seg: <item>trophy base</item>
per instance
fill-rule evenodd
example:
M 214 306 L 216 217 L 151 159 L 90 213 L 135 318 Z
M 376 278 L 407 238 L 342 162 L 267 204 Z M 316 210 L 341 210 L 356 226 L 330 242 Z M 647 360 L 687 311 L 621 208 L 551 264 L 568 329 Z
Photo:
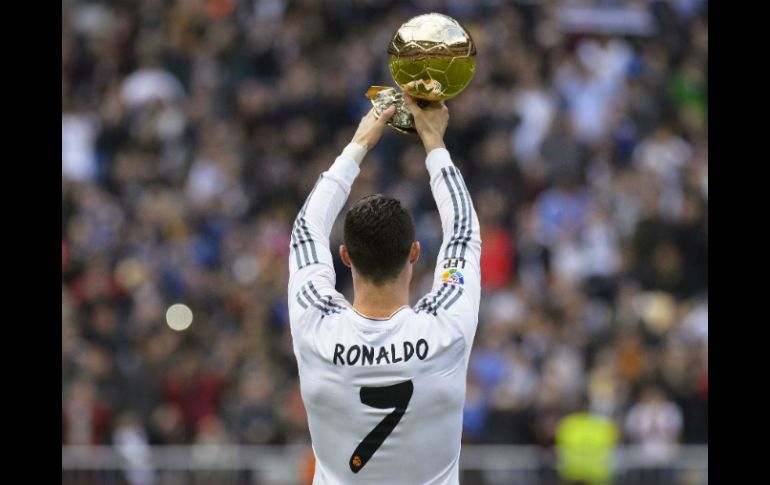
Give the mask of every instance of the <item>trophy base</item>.
M 371 101 L 374 108 L 375 116 L 379 119 L 382 113 L 392 105 L 396 106 L 396 111 L 387 123 L 390 127 L 403 134 L 415 134 L 417 133 L 414 123 L 414 119 L 409 109 L 406 105 L 403 98 L 403 94 L 392 87 L 378 86 L 371 86 L 364 95 Z M 426 107 L 430 102 L 422 99 L 417 99 L 417 104 L 421 107 Z

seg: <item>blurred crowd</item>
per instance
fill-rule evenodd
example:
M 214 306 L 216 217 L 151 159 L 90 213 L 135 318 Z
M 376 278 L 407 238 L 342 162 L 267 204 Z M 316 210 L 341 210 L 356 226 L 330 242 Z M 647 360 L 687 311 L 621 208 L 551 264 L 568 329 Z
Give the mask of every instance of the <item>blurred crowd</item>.
M 668 444 L 707 442 L 708 362 L 708 276 L 707 3 L 696 0 L 623 2 L 307 0 L 63 0 L 62 13 L 62 444 L 150 443 L 155 444 L 224 443 L 273 444 L 309 442 L 288 325 L 286 294 L 290 232 L 293 219 L 317 178 L 343 148 L 370 104 L 363 94 L 370 85 L 392 85 L 385 47 L 399 25 L 414 15 L 437 10 L 461 20 L 477 43 L 477 72 L 468 88 L 451 101 L 447 146 L 465 177 L 481 221 L 483 245 L 481 315 L 470 364 L 463 441 L 470 443 L 532 443 L 551 447 L 559 420 L 586 399 L 592 411 L 616 422 L 623 442 L 643 445 L 653 456 Z M 390 131 L 366 159 L 349 200 L 377 191 L 400 198 L 413 213 L 424 253 L 414 273 L 412 303 L 428 290 L 442 232 L 418 139 Z M 567 6 L 634 12 L 646 27 L 633 29 L 608 20 L 607 29 L 570 27 Z M 189 306 L 195 318 L 187 331 L 173 331 L 166 323 L 166 309 L 177 302 Z M 337 269 L 338 289 L 352 297 L 350 273 L 341 263 Z M 339 223 L 332 232 L 332 249 L 342 241 Z

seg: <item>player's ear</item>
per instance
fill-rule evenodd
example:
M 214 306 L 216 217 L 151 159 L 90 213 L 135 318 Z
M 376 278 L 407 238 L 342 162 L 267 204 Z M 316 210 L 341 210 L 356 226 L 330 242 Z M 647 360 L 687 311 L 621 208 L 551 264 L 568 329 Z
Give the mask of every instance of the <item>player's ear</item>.
M 421 248 L 420 245 L 419 241 L 414 241 L 411 246 L 409 254 L 409 263 L 411 264 L 415 264 L 419 258 Z
M 351 262 L 349 253 L 346 246 L 343 243 L 339 248 L 339 253 L 342 261 L 344 265 L 350 268 L 352 268 L 352 264 Z

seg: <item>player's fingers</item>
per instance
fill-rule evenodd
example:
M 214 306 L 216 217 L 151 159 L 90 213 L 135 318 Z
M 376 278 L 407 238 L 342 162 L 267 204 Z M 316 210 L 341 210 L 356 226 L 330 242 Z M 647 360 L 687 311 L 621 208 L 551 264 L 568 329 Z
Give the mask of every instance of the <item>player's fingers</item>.
M 403 98 L 406 105 L 412 113 L 414 115 L 417 111 L 419 109 L 415 102 L 413 97 L 407 93 L 406 92 L 403 94 Z
M 394 114 L 396 110 L 395 106 L 391 106 L 386 109 L 381 115 L 378 121 L 382 124 L 385 124 Z

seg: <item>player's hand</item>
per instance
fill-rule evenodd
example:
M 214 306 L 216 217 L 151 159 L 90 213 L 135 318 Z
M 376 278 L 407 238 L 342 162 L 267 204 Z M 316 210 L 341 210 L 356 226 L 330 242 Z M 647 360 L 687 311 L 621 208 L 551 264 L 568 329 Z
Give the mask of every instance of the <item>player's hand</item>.
M 379 119 L 376 118 L 373 108 L 363 117 L 353 137 L 352 142 L 363 146 L 368 150 L 372 149 L 377 143 L 381 137 L 387 121 L 392 117 L 395 112 L 395 107 L 393 105 L 383 112 Z
M 443 139 L 448 123 L 449 115 L 448 109 L 443 101 L 437 102 L 433 102 L 424 108 L 420 108 L 415 101 L 413 97 L 404 92 L 404 98 L 406 106 L 410 109 L 415 121 L 415 126 L 427 153 L 436 148 L 441 148 L 445 147 Z

